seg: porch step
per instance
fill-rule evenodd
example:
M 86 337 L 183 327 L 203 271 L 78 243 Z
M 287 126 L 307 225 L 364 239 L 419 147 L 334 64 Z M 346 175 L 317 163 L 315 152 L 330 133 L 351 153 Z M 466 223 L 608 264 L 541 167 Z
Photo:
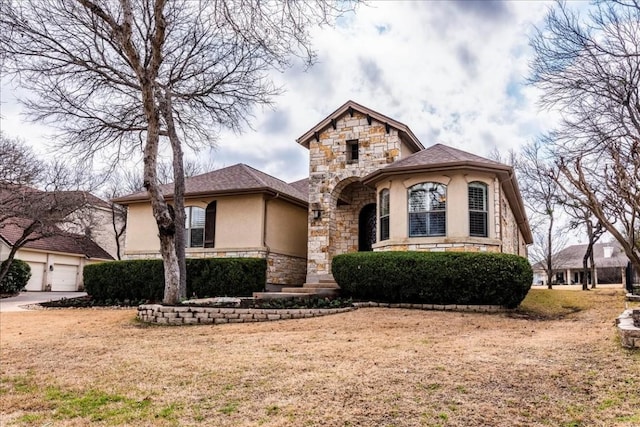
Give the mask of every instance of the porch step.
M 324 288 L 339 289 L 339 287 L 335 281 L 326 281 L 328 282 L 312 283 L 305 283 L 302 288 L 313 289 L 320 288 Z
M 329 287 L 308 287 L 304 286 L 302 287 L 291 287 L 282 289 L 283 292 L 291 293 L 295 293 L 299 295 L 326 296 L 333 296 L 338 294 L 339 288 Z
M 305 294 L 289 292 L 254 292 L 253 297 L 257 299 L 279 299 L 298 298 L 302 298 L 311 296 L 311 294 Z

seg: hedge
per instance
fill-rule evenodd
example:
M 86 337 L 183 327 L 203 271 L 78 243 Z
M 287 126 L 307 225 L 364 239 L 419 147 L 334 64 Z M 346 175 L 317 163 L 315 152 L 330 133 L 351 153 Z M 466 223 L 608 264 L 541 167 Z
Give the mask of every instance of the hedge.
M 525 258 L 516 255 L 496 253 L 412 252 L 361 252 L 334 256 L 332 263 L 332 270 L 334 278 L 341 287 L 343 296 L 361 300 L 369 300 L 396 303 L 400 302 L 413 303 L 491 305 L 499 305 L 511 308 L 517 307 L 525 297 L 532 284 L 533 274 L 530 264 Z
M 95 300 L 140 300 L 161 301 L 164 293 L 164 273 L 162 260 L 131 260 L 127 261 L 118 261 L 89 265 L 84 268 L 84 286 L 87 293 Z M 207 258 L 205 259 L 187 259 L 187 295 L 202 297 L 227 296 L 249 296 L 254 292 L 263 290 L 266 282 L 266 260 L 255 258 Z
M 0 283 L 0 293 L 5 294 L 14 294 L 22 291 L 26 286 L 31 276 L 31 270 L 29 264 L 19 259 L 13 259 L 6 275 Z M 8 261 L 6 260 L 1 263 L 0 268 L 4 268 L 4 267 Z

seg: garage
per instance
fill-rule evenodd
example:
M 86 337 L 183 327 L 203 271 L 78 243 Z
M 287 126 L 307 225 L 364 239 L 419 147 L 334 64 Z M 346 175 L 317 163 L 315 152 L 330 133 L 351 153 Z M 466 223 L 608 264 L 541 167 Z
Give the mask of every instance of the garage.
M 77 283 L 78 267 L 77 265 L 55 264 L 53 271 L 53 277 L 51 285 L 51 291 L 77 291 Z
M 31 269 L 31 276 L 27 284 L 25 289 L 28 291 L 43 291 L 43 283 L 45 267 L 46 264 L 41 262 L 27 262 Z

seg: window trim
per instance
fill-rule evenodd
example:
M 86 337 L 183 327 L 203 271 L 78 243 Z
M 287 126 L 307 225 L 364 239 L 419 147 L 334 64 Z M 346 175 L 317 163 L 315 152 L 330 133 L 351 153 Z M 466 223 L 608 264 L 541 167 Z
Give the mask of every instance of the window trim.
M 408 232 L 407 234 L 409 238 L 420 237 L 447 237 L 447 185 L 439 182 L 428 181 L 415 184 L 408 188 L 407 197 L 407 202 Z M 412 211 L 411 202 L 411 196 L 414 191 L 423 190 L 431 193 L 442 189 L 444 200 L 439 201 L 445 206 L 441 209 L 433 209 L 432 203 L 430 203 L 428 198 L 425 204 L 426 209 L 419 211 Z M 412 215 L 424 215 L 426 225 L 424 234 L 416 234 L 412 233 L 412 223 L 411 219 Z M 434 214 L 443 215 L 444 217 L 444 226 L 442 232 L 435 233 L 431 233 L 431 218 L 437 216 Z
M 390 236 L 390 194 L 389 189 L 385 188 L 380 191 L 379 196 L 379 219 L 380 227 L 379 225 L 380 234 L 379 241 L 389 240 Z M 385 221 L 386 223 L 386 234 L 383 234 L 383 230 L 385 230 L 385 227 L 382 226 Z M 386 205 L 383 201 L 386 195 Z M 386 206 L 386 214 L 385 211 L 385 204 Z
M 485 238 L 489 237 L 489 187 L 486 183 L 479 181 L 473 181 L 468 184 L 468 195 L 467 199 L 468 205 L 468 213 L 469 235 L 471 237 L 478 237 Z M 472 187 L 483 190 L 483 200 L 484 210 L 472 209 L 470 197 L 471 197 L 470 191 Z M 472 213 L 481 214 L 484 220 L 484 229 L 483 233 L 476 233 L 472 232 Z

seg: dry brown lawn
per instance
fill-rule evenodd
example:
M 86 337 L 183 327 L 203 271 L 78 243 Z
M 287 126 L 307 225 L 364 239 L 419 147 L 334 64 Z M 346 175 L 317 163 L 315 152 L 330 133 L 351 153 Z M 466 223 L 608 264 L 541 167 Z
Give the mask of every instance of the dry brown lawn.
M 640 352 L 621 349 L 613 322 L 625 307 L 621 291 L 602 290 L 587 292 L 574 291 L 573 298 L 582 301 L 580 311 L 555 320 L 541 320 L 522 315 L 462 313 L 369 308 L 327 317 L 254 324 L 177 327 L 150 327 L 136 323 L 134 310 L 108 310 L 70 309 L 0 314 L 0 425 L 67 426 L 106 425 L 157 426 L 209 425 L 214 426 L 640 426 Z M 530 295 L 545 296 L 548 291 L 532 290 Z

